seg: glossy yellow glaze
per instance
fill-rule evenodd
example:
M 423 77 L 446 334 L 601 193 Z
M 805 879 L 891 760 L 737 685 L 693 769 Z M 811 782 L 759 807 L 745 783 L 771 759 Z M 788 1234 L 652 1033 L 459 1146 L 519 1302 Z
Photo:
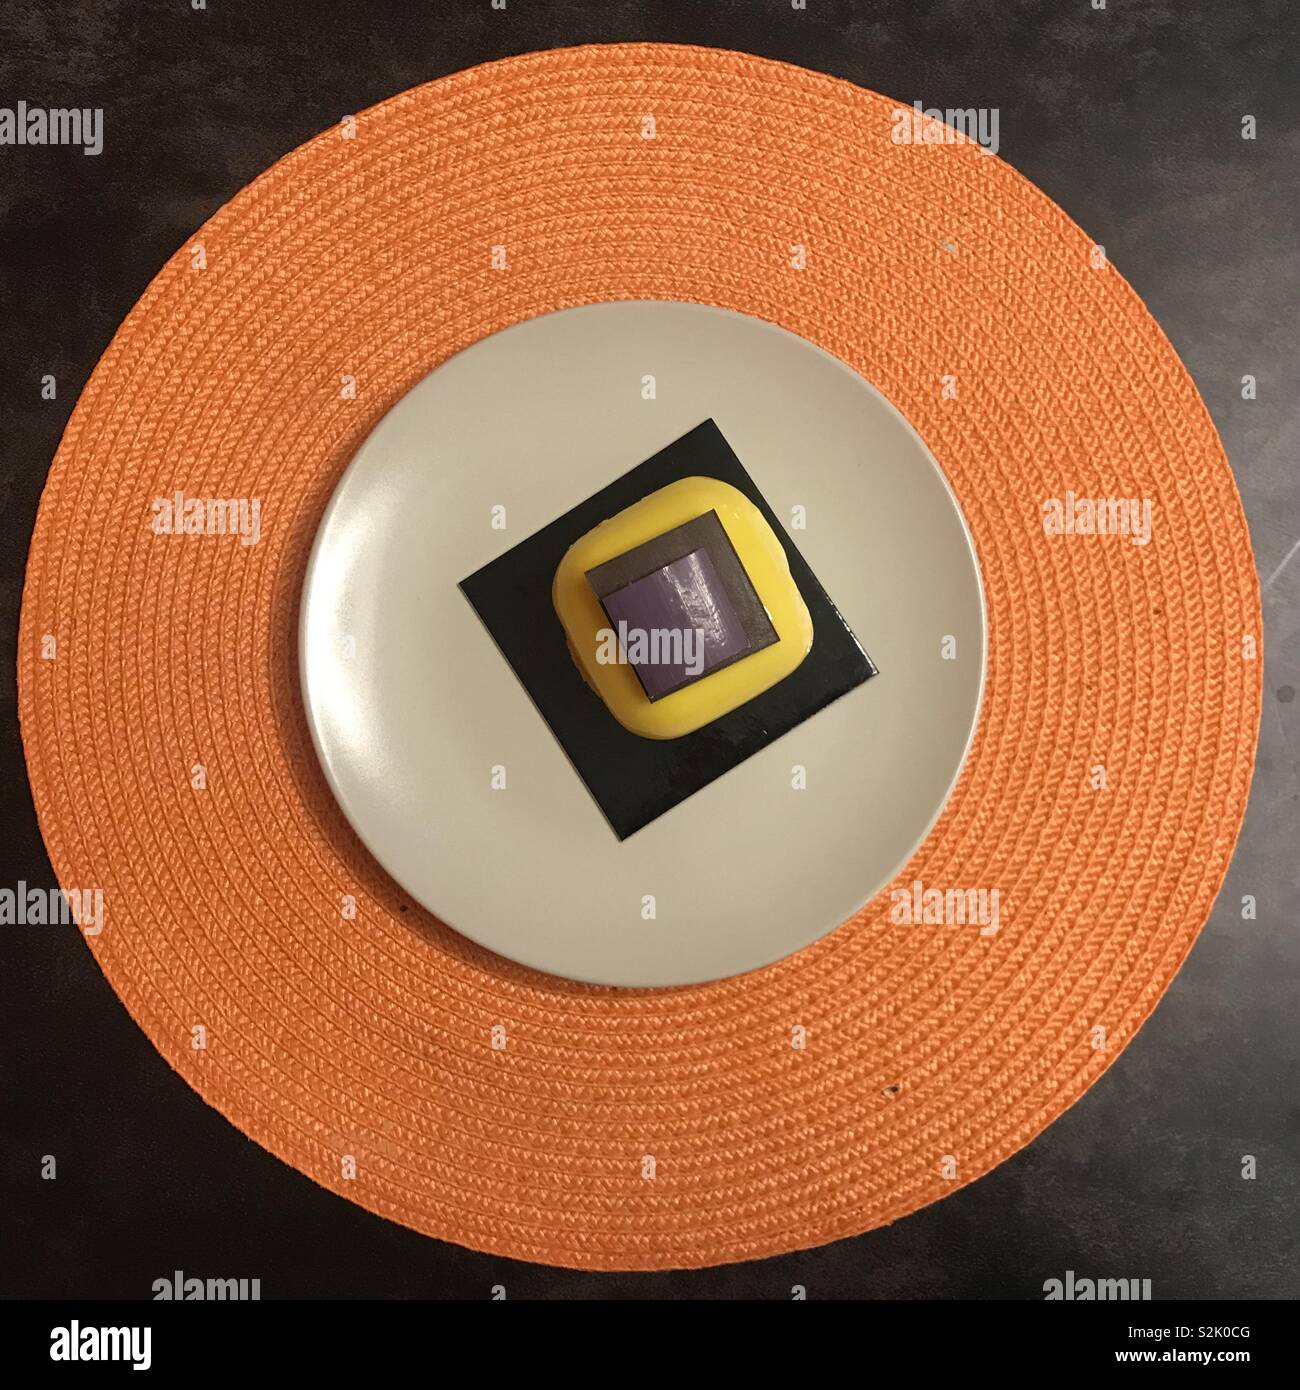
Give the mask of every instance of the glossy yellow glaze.
M 814 634 L 810 614 L 791 576 L 782 544 L 755 505 L 732 485 L 707 477 L 690 477 L 664 487 L 597 526 L 574 543 L 555 572 L 552 601 L 568 638 L 569 649 L 582 673 L 622 726 L 644 738 L 671 739 L 693 732 L 757 696 L 793 672 L 810 651 Z M 711 510 L 716 513 L 772 622 L 780 640 L 654 702 L 649 701 L 631 665 L 597 661 L 601 631 L 610 627 L 609 619 L 586 578 L 587 571 Z

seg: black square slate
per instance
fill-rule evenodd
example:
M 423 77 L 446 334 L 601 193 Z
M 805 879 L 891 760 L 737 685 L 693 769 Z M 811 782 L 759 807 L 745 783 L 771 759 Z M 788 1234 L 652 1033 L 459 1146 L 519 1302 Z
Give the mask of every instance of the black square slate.
M 878 672 L 713 421 L 704 422 L 460 582 L 460 586 L 617 835 L 622 840 L 683 801 Z M 584 679 L 568 651 L 565 633 L 551 601 L 552 577 L 569 547 L 587 531 L 668 484 L 692 476 L 711 477 L 733 485 L 755 504 L 784 546 L 793 578 L 813 619 L 812 649 L 794 672 L 742 706 L 701 729 L 674 740 L 652 740 L 624 730 Z

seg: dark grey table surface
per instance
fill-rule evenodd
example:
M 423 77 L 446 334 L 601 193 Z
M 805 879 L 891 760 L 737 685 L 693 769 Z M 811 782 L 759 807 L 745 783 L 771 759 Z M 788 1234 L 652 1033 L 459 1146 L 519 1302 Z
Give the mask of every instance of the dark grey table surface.
M 54 883 L 31 807 L 15 714 L 14 646 L 26 548 L 46 471 L 75 398 L 115 328 L 167 256 L 205 219 L 271 162 L 339 118 L 410 86 L 495 57 L 573 43 L 645 39 L 739 48 L 836 74 L 909 103 L 999 108 L 1001 155 L 1039 185 L 1096 239 L 1142 296 L 1188 365 L 1221 432 L 1245 502 L 1264 589 L 1267 653 L 1259 761 L 1241 844 L 1208 927 L 1157 1013 L 1099 1083 L 1037 1142 L 986 1178 L 892 1227 L 810 1252 L 708 1272 L 589 1276 L 520 1265 L 423 1239 L 326 1193 L 252 1144 L 194 1095 L 138 1033 L 74 932 L 0 927 L 0 1295 L 149 1297 L 152 1281 L 173 1271 L 261 1279 L 263 1296 L 484 1296 L 499 1283 L 514 1297 L 788 1297 L 795 1283 L 814 1297 L 1042 1298 L 1043 1281 L 1066 1273 L 1152 1279 L 1154 1296 L 1278 1298 L 1300 1295 L 1300 1030 L 1297 889 L 1300 846 L 1300 434 L 1297 284 L 1300 279 L 1300 8 L 1286 0 L 992 0 L 865 4 L 745 0 L 668 3 L 446 0 L 436 5 L 340 0 L 271 6 L 246 0 L 103 0 L 40 6 L 0 0 L 0 105 L 103 106 L 104 153 L 0 147 L 0 623 L 5 635 L 0 673 L 0 884 Z M 41 1155 L 58 1156 L 58 1181 L 40 1180 Z M 57 400 L 41 400 L 40 378 L 57 377 Z M 1256 116 L 1257 139 L 1241 139 L 1242 116 Z M 1257 377 L 1257 399 L 1242 399 L 1245 374 Z M 1256 920 L 1242 920 L 1245 894 L 1258 900 Z M 1257 1176 L 1243 1179 L 1243 1155 L 1255 1156 Z

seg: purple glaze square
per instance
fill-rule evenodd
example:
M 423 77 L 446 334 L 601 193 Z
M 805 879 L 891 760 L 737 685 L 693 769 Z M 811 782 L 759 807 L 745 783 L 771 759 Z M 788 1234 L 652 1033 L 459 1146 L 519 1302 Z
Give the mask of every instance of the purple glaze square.
M 747 653 L 751 643 L 706 550 L 698 549 L 605 597 L 602 603 L 619 637 L 620 649 L 635 670 L 649 699 L 655 701 Z

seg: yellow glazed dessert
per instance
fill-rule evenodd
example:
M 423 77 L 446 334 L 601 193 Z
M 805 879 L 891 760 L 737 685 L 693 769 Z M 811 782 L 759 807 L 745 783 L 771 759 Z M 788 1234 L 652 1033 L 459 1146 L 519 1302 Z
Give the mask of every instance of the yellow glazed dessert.
M 579 670 L 622 726 L 640 736 L 661 740 L 682 737 L 729 713 L 790 675 L 807 656 L 813 641 L 812 619 L 791 574 L 783 545 L 756 506 L 735 487 L 711 477 L 690 477 L 661 488 L 589 531 L 568 549 L 553 578 L 553 602 Z

